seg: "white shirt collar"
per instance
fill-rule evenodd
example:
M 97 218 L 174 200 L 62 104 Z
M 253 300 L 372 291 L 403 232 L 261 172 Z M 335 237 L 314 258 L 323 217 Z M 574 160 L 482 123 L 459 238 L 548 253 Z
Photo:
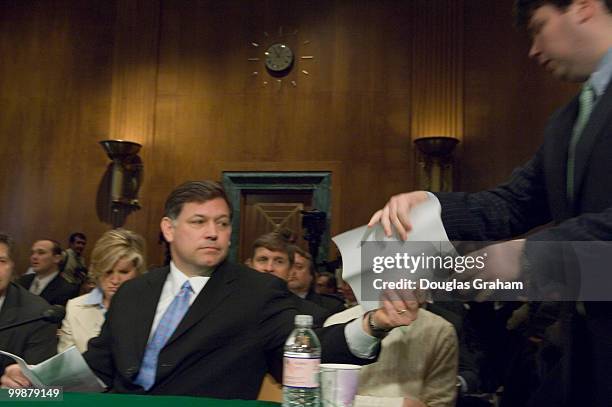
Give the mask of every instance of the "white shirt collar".
M 303 299 L 307 299 L 306 298 L 308 294 L 308 290 L 307 292 L 299 293 L 293 292 L 294 294 Z
M 612 48 L 610 48 L 599 63 L 596 70 L 589 79 L 589 81 L 593 87 L 595 92 L 596 98 L 599 98 L 605 91 L 609 83 L 612 76 Z
M 185 281 L 189 281 L 190 284 L 195 295 L 192 297 L 195 298 L 200 293 L 203 288 L 210 278 L 201 276 L 189 277 L 181 271 L 180 271 L 173 261 L 170 264 L 170 272 L 167 279 L 170 285 L 170 289 L 173 297 L 177 295 Z
M 55 271 L 57 272 L 51 273 L 51 274 L 41 278 L 37 275 L 33 278 L 39 281 L 39 284 L 41 288 L 41 293 L 46 287 L 59 273 L 59 271 Z
M 97 285 L 92 291 L 85 295 L 83 302 L 84 305 L 95 306 L 104 310 L 106 310 L 103 304 L 103 293 L 102 289 Z

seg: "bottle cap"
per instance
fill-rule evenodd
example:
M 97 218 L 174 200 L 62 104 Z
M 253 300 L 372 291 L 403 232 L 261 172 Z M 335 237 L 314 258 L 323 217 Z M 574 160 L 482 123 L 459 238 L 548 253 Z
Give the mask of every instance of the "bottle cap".
M 312 326 L 313 321 L 313 317 L 310 315 L 296 315 L 295 318 L 295 325 L 302 326 Z

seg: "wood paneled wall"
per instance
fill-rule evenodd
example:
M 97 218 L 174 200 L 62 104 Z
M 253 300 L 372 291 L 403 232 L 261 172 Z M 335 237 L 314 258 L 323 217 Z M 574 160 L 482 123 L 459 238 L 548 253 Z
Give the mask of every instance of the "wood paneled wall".
M 413 35 L 412 74 L 411 82 L 412 92 L 411 130 L 413 139 L 432 136 L 446 136 L 463 139 L 464 116 L 463 93 L 464 84 L 463 65 L 463 18 L 464 0 L 435 1 L 419 0 L 414 3 L 415 21 L 419 22 Z
M 96 141 L 109 137 L 110 89 L 114 33 L 115 5 L 105 0 L 82 2 L 17 0 L 0 2 L 0 54 L 2 58 L 0 65 L 0 197 L 1 229 L 13 235 L 18 243 L 16 253 L 17 271 L 22 272 L 28 263 L 29 248 L 33 240 L 40 238 L 53 238 L 64 241 L 71 230 L 83 230 L 93 238 L 107 228 L 96 219 L 96 198 L 99 184 L 109 161 Z
M 0 54 L 4 56 L 0 69 L 0 214 L 0 227 L 17 237 L 19 272 L 26 267 L 30 242 L 45 235 L 64 241 L 71 230 L 83 230 L 93 242 L 109 226 L 98 219 L 95 206 L 100 183 L 109 161 L 96 142 L 113 137 L 141 142 L 145 176 L 140 196 L 143 209 L 130 215 L 126 226 L 147 236 L 150 264 L 162 261 L 157 239 L 163 202 L 172 187 L 187 179 L 220 178 L 220 170 L 249 169 L 261 162 L 261 169 L 333 170 L 334 208 L 332 234 L 361 224 L 392 195 L 414 187 L 411 137 L 433 132 L 461 136 L 460 186 L 472 190 L 494 184 L 534 150 L 545 117 L 573 88 L 560 87 L 538 72 L 526 58 L 527 40 L 513 30 L 510 18 L 511 1 L 465 0 L 379 0 L 375 1 L 241 0 L 120 0 L 48 1 L 0 1 Z M 279 40 L 291 45 L 298 58 L 294 70 L 280 83 L 266 73 L 261 61 L 265 47 Z
M 482 0 L 466 0 L 465 5 L 464 42 L 464 111 L 464 139 L 462 144 L 457 188 L 467 191 L 476 191 L 494 186 L 508 179 L 513 169 L 527 161 L 535 152 L 543 139 L 543 132 L 547 118 L 556 109 L 568 101 L 576 92 L 576 85 L 563 83 L 553 78 L 533 61 L 527 60 L 530 43 L 527 34 L 514 26 L 511 13 L 513 0 L 494 1 Z

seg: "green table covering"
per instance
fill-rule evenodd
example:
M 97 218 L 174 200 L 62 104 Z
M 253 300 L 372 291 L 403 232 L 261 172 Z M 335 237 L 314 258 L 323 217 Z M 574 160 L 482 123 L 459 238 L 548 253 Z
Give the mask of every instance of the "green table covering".
M 63 393 L 63 401 L 52 401 L 41 399 L 37 400 L 9 399 L 7 389 L 0 389 L 0 407 L 7 406 L 25 407 L 29 406 L 36 407 L 41 407 L 44 405 L 59 407 L 95 407 L 99 406 L 118 407 L 124 406 L 137 407 L 160 407 L 164 406 L 181 407 L 197 406 L 220 407 L 279 407 L 278 403 L 260 401 L 242 400 L 226 400 L 205 398 L 178 396 L 148 396 L 144 395 L 84 393 Z

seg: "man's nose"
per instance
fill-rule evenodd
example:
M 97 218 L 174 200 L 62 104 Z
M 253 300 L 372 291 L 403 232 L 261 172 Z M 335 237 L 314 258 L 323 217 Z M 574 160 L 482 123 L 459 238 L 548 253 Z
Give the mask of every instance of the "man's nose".
M 206 239 L 213 240 L 217 240 L 218 236 L 218 227 L 216 223 L 214 222 L 209 222 L 204 229 L 204 236 Z
M 531 47 L 528 54 L 530 58 L 534 59 L 538 57 L 540 53 L 540 51 L 535 40 L 532 43 Z

